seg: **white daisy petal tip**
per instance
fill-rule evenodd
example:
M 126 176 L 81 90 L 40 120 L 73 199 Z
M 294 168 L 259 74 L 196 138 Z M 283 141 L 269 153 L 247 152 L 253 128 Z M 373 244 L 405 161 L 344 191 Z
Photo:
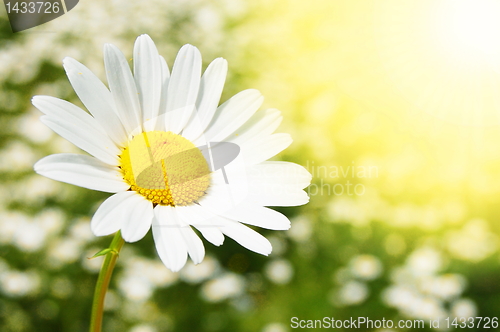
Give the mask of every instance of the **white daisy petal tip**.
M 263 97 L 262 93 L 257 89 L 252 88 L 245 90 L 249 94 L 250 94 L 254 95 L 259 98 L 263 98 Z
M 284 227 L 278 230 L 289 230 L 291 228 L 291 224 L 292 223 L 288 222 L 289 223 L 284 226 L 282 226 Z
M 177 58 L 185 58 L 189 56 L 192 56 L 195 62 L 197 62 L 201 63 L 201 53 L 197 47 L 190 44 L 186 44 L 181 47 L 175 60 L 178 61 L 179 59 Z
M 218 69 L 225 73 L 227 73 L 228 66 L 228 62 L 225 58 L 221 57 L 217 57 L 219 58 L 215 58 L 210 64 L 210 65 L 219 67 L 218 68 Z
M 64 68 L 67 69 L 66 66 L 70 65 L 78 61 L 71 57 L 64 57 L 62 61 L 63 65 Z
M 113 44 L 109 43 L 105 43 L 107 44 L 104 44 L 103 50 L 105 58 L 105 62 L 108 61 L 110 61 L 110 58 L 115 57 L 123 56 L 123 54 L 121 50 Z M 105 67 L 108 71 L 109 68 L 109 65 Z
M 197 50 L 199 49 L 195 46 L 191 44 L 184 44 L 181 48 L 179 52 L 180 53 L 181 51 L 192 50 Z
M 184 261 L 186 262 L 175 264 L 177 265 L 171 265 L 165 264 L 165 266 L 173 272 L 176 273 L 180 271 L 185 265 L 187 261 Z
M 200 62 L 201 65 L 201 60 L 202 58 L 200 50 L 197 47 L 190 44 L 186 44 L 180 49 L 179 54 L 185 53 L 187 54 L 191 53 L 193 55 L 195 63 L 196 62 Z
M 75 72 L 76 72 L 79 74 L 81 74 L 81 72 L 79 72 L 78 67 L 82 67 L 83 66 L 80 62 L 75 59 L 71 57 L 64 57 L 62 61 L 63 67 L 67 75 L 70 75 L 70 73 Z
M 199 53 L 199 51 L 197 47 L 191 44 L 184 44 L 179 50 L 177 54 L 177 57 L 182 56 L 190 52 L 195 52 Z M 200 55 L 201 57 L 201 52 Z
M 36 107 L 35 103 L 39 104 L 40 102 L 44 102 L 43 101 L 54 97 L 51 97 L 43 95 L 34 95 L 31 100 L 32 104 Z
M 33 170 L 38 174 L 43 175 L 39 173 L 41 172 L 43 167 L 41 162 L 44 160 L 42 159 L 38 161 L 33 165 Z
M 151 37 L 147 34 L 142 34 L 136 38 L 138 39 L 142 39 L 150 41 L 153 43 L 154 43 L 154 42 Z
M 264 256 L 269 256 L 272 252 L 272 247 L 270 244 L 269 248 L 264 248 L 262 251 L 258 252 L 256 252 Z
M 138 46 L 139 45 L 144 43 L 148 47 L 154 47 L 156 50 L 156 46 L 154 42 L 151 37 L 147 34 L 143 34 L 138 37 L 137 38 L 135 42 Z
M 224 236 L 220 242 L 215 242 L 215 243 L 213 242 L 211 243 L 218 247 L 222 245 L 223 245 L 224 241 Z
M 37 95 L 35 96 L 33 96 L 30 101 L 31 101 L 32 105 L 34 105 L 36 108 L 35 103 L 37 99 L 37 97 L 40 97 Z

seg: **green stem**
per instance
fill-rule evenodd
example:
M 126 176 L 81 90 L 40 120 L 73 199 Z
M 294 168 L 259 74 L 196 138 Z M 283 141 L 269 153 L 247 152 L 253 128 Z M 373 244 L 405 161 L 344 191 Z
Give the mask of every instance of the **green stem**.
M 93 300 L 91 317 L 90 332 L 101 332 L 102 326 L 104 304 L 104 300 L 116 261 L 119 253 L 124 243 L 120 230 L 115 235 L 109 247 L 110 251 L 106 255 L 98 277 Z

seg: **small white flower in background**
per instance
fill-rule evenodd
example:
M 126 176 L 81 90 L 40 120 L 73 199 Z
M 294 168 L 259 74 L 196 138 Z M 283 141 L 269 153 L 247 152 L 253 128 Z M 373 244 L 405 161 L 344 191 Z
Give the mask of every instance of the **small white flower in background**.
M 476 317 L 477 313 L 477 305 L 471 300 L 466 298 L 462 298 L 454 302 L 451 306 L 451 315 L 454 317 L 463 317 L 467 318 L 472 317 Z
M 160 261 L 147 259 L 136 256 L 134 257 L 129 255 L 127 258 L 126 268 L 121 272 L 118 278 L 118 286 L 120 290 L 128 299 L 136 301 L 147 301 L 153 293 L 154 289 L 158 287 L 164 287 L 169 286 L 177 282 L 178 278 L 178 274 L 172 272 L 166 269 Z
M 418 282 L 419 290 L 423 293 L 428 294 L 440 299 L 445 300 L 450 300 L 460 296 L 466 287 L 467 281 L 464 276 L 457 274 L 445 274 L 438 276 L 428 276 L 421 278 Z
M 441 253 L 435 249 L 431 247 L 421 247 L 413 252 L 407 259 L 407 264 L 409 271 L 411 271 L 414 276 L 421 276 L 432 275 L 438 272 L 443 266 L 443 258 Z
M 5 271 L 0 274 L 0 288 L 3 292 L 5 294 L 12 297 L 19 297 L 24 296 L 35 293 L 39 290 L 41 283 L 40 276 L 36 272 L 32 271 L 24 272 L 12 270 L 8 271 Z
M 293 276 L 294 271 L 293 267 L 289 261 L 282 259 L 277 259 L 267 263 L 265 269 L 265 273 L 268 279 L 277 284 L 285 284 L 289 283 Z
M 246 286 L 245 279 L 240 275 L 228 272 L 214 279 L 208 281 L 202 286 L 201 293 L 202 297 L 209 302 L 219 302 L 227 299 L 236 297 L 242 294 Z
M 470 300 L 460 299 L 467 285 L 467 281 L 465 277 L 459 274 L 450 273 L 438 274 L 445 266 L 446 258 L 441 251 L 431 247 L 418 247 L 408 257 L 405 265 L 394 268 L 390 274 L 393 283 L 382 292 L 382 300 L 386 305 L 397 309 L 405 316 L 418 319 L 443 319 L 447 317 L 466 317 L 470 314 L 474 314 L 475 304 Z M 456 316 L 458 312 L 465 316 Z
M 202 242 L 191 227 L 197 228 L 208 241 L 217 246 L 222 245 L 225 234 L 248 249 L 267 256 L 272 248 L 268 240 L 242 223 L 277 230 L 286 230 L 291 226 L 288 217 L 265 206 L 295 206 L 307 203 L 309 199 L 303 189 L 310 184 L 311 176 L 302 166 L 286 162 L 266 161 L 287 147 L 292 141 L 288 134 L 273 134 L 283 118 L 278 110 L 272 109 L 258 111 L 264 99 L 256 89 L 242 91 L 217 108 L 227 73 L 227 62 L 221 58 L 215 59 L 201 77 L 201 56 L 197 48 L 187 44 L 180 49 L 171 72 L 148 35 L 142 35 L 136 41 L 134 49 L 133 75 L 125 57 L 115 46 L 107 44 L 103 49 L 109 89 L 87 68 L 72 58 L 64 58 L 64 67 L 73 87 L 90 114 L 66 101 L 46 96 L 35 96 L 32 103 L 45 114 L 40 120 L 64 138 L 92 156 L 65 153 L 48 156 L 36 163 L 34 171 L 49 178 L 90 189 L 113 193 L 97 210 L 91 222 L 91 229 L 96 236 L 109 235 L 120 230 L 125 241 L 134 242 L 143 238 L 151 226 L 158 254 L 165 265 L 173 271 L 178 271 L 185 265 L 188 253 L 195 264 L 203 260 L 205 252 Z
M 288 331 L 287 327 L 285 324 L 277 322 L 275 322 L 273 323 L 267 324 L 262 330 L 262 332 L 284 332 Z
M 131 332 L 157 332 L 157 329 L 154 327 L 150 325 L 146 324 L 141 324 L 133 327 L 130 331 Z
M 217 273 L 220 269 L 220 267 L 217 260 L 209 256 L 204 258 L 204 260 L 200 265 L 194 265 L 193 263 L 189 263 L 184 267 L 180 273 L 180 278 L 184 281 L 188 283 L 193 283 L 191 284 L 199 283 L 211 277 Z
M 18 171 L 22 171 L 28 169 L 30 169 L 32 164 L 36 161 L 37 157 L 34 151 L 26 144 L 18 141 L 14 141 L 0 151 L 0 171 L 5 172 L 10 171 L 14 169 Z
M 349 281 L 342 286 L 338 292 L 338 296 L 337 301 L 339 301 L 341 305 L 355 305 L 363 303 L 369 295 L 369 288 L 365 283 L 357 281 L 351 280 L 353 281 Z
M 382 265 L 379 259 L 373 255 L 369 255 L 365 254 L 366 255 L 359 255 L 350 260 L 350 268 L 353 275 L 361 279 L 368 280 L 372 280 L 378 278 L 382 272 Z
M 289 237 L 298 242 L 301 243 L 307 242 L 311 237 L 313 230 L 311 222 L 306 216 L 302 215 L 294 218 L 293 221 L 293 225 L 288 233 L 287 233 Z

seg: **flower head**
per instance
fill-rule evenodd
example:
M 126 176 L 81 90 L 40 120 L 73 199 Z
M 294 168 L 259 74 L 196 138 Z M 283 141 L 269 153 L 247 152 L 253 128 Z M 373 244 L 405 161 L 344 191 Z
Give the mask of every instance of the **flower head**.
M 133 75 L 125 56 L 115 46 L 107 44 L 104 48 L 104 58 L 109 89 L 86 67 L 72 58 L 64 58 L 64 68 L 73 87 L 89 113 L 66 101 L 46 96 L 35 96 L 31 102 L 44 114 L 40 120 L 57 133 L 90 155 L 64 153 L 47 156 L 36 163 L 34 167 L 36 172 L 52 179 L 95 190 L 114 193 L 102 203 L 92 218 L 91 229 L 96 236 L 108 235 L 121 230 L 123 239 L 128 242 L 139 241 L 151 228 L 159 257 L 170 270 L 177 271 L 184 267 L 188 254 L 195 263 L 202 262 L 205 252 L 203 243 L 193 229 L 197 229 L 206 240 L 217 246 L 223 243 L 225 235 L 252 251 L 268 256 L 272 249 L 268 240 L 242 223 L 282 231 L 290 227 L 288 217 L 266 206 L 294 206 L 308 203 L 308 196 L 303 190 L 310 182 L 311 176 L 303 167 L 289 162 L 266 161 L 287 147 L 292 141 L 288 134 L 274 134 L 282 119 L 280 112 L 274 109 L 258 110 L 264 99 L 257 90 L 244 90 L 218 106 L 227 72 L 227 62 L 221 58 L 215 59 L 201 77 L 201 55 L 195 47 L 186 44 L 179 51 L 171 72 L 149 36 L 141 35 L 134 45 Z

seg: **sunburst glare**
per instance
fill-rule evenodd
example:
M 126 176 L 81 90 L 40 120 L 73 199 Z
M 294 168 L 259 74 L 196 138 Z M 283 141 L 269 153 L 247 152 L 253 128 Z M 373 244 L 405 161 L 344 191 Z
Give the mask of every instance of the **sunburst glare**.
M 500 2 L 489 0 L 456 0 L 400 2 L 388 1 L 376 6 L 375 16 L 377 52 L 386 70 L 385 74 L 401 93 L 403 98 L 414 108 L 431 114 L 452 123 L 479 126 L 500 124 L 500 101 L 498 94 L 500 87 L 499 62 L 500 55 Z

